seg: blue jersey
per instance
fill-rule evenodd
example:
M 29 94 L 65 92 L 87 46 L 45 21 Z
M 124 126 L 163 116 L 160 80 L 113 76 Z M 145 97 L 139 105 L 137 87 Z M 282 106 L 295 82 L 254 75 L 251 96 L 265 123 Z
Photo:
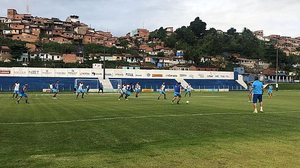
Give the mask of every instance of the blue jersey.
M 271 85 L 270 84 L 268 90 L 271 91 L 273 90 L 273 86 Z
M 25 86 L 22 86 L 20 90 L 19 91 L 20 94 L 24 94 L 25 92 Z
M 181 87 L 180 85 L 175 85 L 174 88 L 174 92 L 179 93 L 180 93 Z
M 58 89 L 59 88 L 59 84 L 57 82 L 55 85 L 54 83 L 53 89 Z
M 257 80 L 253 82 L 255 83 L 252 84 L 253 91 L 253 94 L 263 94 L 263 83 L 261 81 Z

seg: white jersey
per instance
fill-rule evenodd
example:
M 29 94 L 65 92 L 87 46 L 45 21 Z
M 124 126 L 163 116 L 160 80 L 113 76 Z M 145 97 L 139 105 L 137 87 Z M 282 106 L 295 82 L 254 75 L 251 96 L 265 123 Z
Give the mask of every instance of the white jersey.
M 138 84 L 136 84 L 135 87 L 136 90 L 140 90 L 141 88 L 142 87 Z
M 163 83 L 161 86 L 161 91 L 165 91 L 165 85 Z
M 127 86 L 125 84 L 122 89 L 122 92 L 125 93 L 127 92 Z
M 191 91 L 191 86 L 189 85 L 187 85 L 186 88 L 187 91 Z
M 122 93 L 122 87 L 119 83 L 117 86 L 117 88 L 119 93 Z
M 50 89 L 53 89 L 53 85 L 51 84 L 49 85 Z
M 80 83 L 78 89 L 81 90 L 83 89 L 83 85 L 84 84 Z
M 15 91 L 19 91 L 20 84 L 19 83 L 15 83 L 14 91 L 15 89 Z

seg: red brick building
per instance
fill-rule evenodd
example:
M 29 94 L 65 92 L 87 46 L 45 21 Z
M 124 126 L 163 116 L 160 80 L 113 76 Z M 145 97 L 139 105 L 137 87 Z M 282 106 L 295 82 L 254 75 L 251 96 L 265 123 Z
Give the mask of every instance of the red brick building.
M 82 63 L 83 62 L 83 58 L 81 57 L 79 57 L 75 54 L 63 54 L 63 62 L 66 63 L 79 63 L 77 62 Z
M 22 34 L 14 35 L 12 37 L 13 40 L 18 40 L 27 42 L 34 43 L 38 41 L 39 39 L 37 38 L 39 37 L 31 34 L 23 33 Z

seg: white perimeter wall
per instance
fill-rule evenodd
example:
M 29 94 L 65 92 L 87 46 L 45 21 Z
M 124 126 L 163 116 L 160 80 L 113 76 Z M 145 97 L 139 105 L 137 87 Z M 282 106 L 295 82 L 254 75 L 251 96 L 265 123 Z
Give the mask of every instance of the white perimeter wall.
M 106 69 L 106 78 L 152 78 L 161 79 L 159 78 L 170 79 L 180 78 L 187 79 L 219 79 L 234 80 L 234 72 L 208 71 L 184 71 L 162 70 L 144 70 L 110 69 Z M 0 77 L 3 76 L 34 77 L 65 77 L 88 78 L 102 78 L 103 74 L 103 69 L 91 68 L 38 68 L 16 67 L 10 68 L 0 67 Z

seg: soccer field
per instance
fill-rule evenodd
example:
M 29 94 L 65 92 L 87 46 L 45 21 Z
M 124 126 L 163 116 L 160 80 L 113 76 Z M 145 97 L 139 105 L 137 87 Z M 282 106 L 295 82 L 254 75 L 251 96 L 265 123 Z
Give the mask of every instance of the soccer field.
M 300 91 L 280 91 L 274 93 L 272 100 L 264 96 L 264 113 L 253 114 L 252 104 L 248 102 L 247 92 L 211 93 L 193 93 L 192 98 L 184 98 L 181 104 L 170 104 L 172 93 L 168 93 L 168 100 L 157 100 L 158 93 L 142 93 L 139 98 L 130 97 L 129 101 L 117 100 L 118 94 L 89 94 L 83 99 L 76 99 L 74 94 L 59 94 L 57 100 L 53 100 L 49 94 L 29 93 L 29 105 L 22 101 L 18 105 L 10 94 L 0 94 L 0 167 L 115 167 L 131 167 L 135 168 L 152 167 L 174 168 L 209 167 L 300 167 Z M 190 104 L 184 104 L 188 100 Z

